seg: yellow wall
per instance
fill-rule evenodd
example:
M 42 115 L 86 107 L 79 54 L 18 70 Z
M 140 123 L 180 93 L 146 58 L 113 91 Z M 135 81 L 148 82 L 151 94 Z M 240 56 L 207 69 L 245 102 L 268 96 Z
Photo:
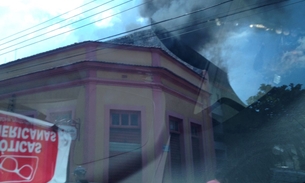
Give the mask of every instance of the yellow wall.
M 161 55 L 161 66 L 168 69 L 169 70 L 175 74 L 186 80 L 196 86 L 200 86 L 201 82 L 201 78 L 194 73 L 190 69 L 185 66 L 178 63 L 179 61 L 175 61 L 167 60 L 169 59 Z M 207 87 L 206 86 L 203 88 L 207 90 Z M 186 72 L 186 70 L 189 70 L 189 72 Z M 174 62 L 178 62 L 176 63 Z M 184 67 L 186 68 L 183 68 Z
M 117 63 L 121 63 L 135 65 L 144 65 L 148 66 L 152 65 L 152 60 L 150 52 L 148 51 L 131 50 L 114 48 L 109 48 L 105 47 L 105 48 L 100 47 L 96 53 L 96 56 L 97 60 L 107 62 Z
M 29 60 L 22 62 L 17 65 L 15 65 L 9 66 L 2 70 L 3 72 L 0 73 L 0 80 L 4 80 L 10 78 L 35 72 L 39 71 L 58 67 L 71 64 L 77 62 L 86 60 L 86 54 L 82 54 L 87 52 L 85 48 L 77 48 L 79 49 L 75 49 L 63 52 L 58 52 L 47 56 L 43 56 L 36 59 Z M 78 55 L 80 56 L 75 56 Z
M 202 113 L 195 113 L 195 104 L 180 98 L 167 93 L 165 93 L 166 103 L 166 109 L 167 111 L 176 113 L 185 116 L 185 119 L 188 120 L 193 119 L 197 121 L 201 121 L 203 120 L 202 115 Z
M 149 130 L 147 134 L 145 133 L 147 140 L 147 147 L 153 147 L 154 142 L 153 139 L 153 117 L 154 119 L 153 112 L 154 106 L 152 96 L 152 92 L 150 88 L 141 88 L 118 86 L 114 86 L 98 85 L 97 88 L 97 119 L 95 131 L 96 137 L 95 142 L 96 146 L 95 157 L 94 159 L 98 159 L 105 158 L 104 151 L 104 147 L 109 145 L 104 143 L 103 139 L 105 135 L 104 132 L 109 129 L 104 129 L 104 119 L 105 106 L 109 105 L 114 106 L 112 105 L 120 106 L 124 108 L 124 110 L 132 110 L 132 108 L 128 108 L 128 106 L 135 107 L 140 107 L 145 110 L 145 114 L 140 114 L 145 116 L 145 120 L 144 122 Z M 94 168 L 96 177 L 100 176 L 102 167 L 103 167 L 103 162 L 99 163 L 96 163 Z
M 5 87 L 1 87 L 0 90 L 0 94 L 13 93 L 27 89 L 31 89 L 33 88 L 49 86 L 72 81 L 79 80 L 85 77 L 85 73 L 84 71 L 80 71 L 80 72 L 67 73 L 63 73 L 55 75 L 54 74 L 51 78 L 49 77 L 37 77 L 34 82 L 31 80 L 27 80 L 22 82 L 14 83 L 10 83 L 10 85 L 6 85 Z
M 118 80 L 125 81 L 129 80 L 134 81 L 140 81 L 151 82 L 152 80 L 152 75 L 150 74 L 139 73 L 123 72 L 125 71 L 118 72 L 108 71 L 102 70 L 104 71 L 97 71 L 97 77 L 100 78 L 112 80 Z
M 187 97 L 192 99 L 193 100 L 197 100 L 197 96 L 198 97 L 195 91 L 189 89 L 189 86 L 182 87 L 177 85 L 178 84 L 172 81 L 169 81 L 168 78 L 162 78 L 161 80 L 163 85 L 170 89 L 175 91 L 185 96 L 187 96 Z M 199 94 L 199 90 L 198 88 L 198 92 Z

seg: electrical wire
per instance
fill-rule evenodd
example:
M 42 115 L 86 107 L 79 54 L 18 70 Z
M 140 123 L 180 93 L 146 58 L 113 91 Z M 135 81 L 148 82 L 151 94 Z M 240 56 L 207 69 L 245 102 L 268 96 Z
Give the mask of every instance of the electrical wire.
M 148 25 L 137 28 L 121 33 L 113 35 L 99 39 L 96 41 L 100 41 L 108 39 L 119 36 L 125 34 L 133 32 L 150 27 L 156 25 L 170 21 L 187 16 L 189 16 L 189 15 L 204 11 L 220 6 L 229 2 L 234 1 L 232 0 L 228 0 L 214 5 L 206 8 L 204 8 L 187 13 L 177 16 L 167 19 L 152 23 Z
M 21 31 L 15 33 L 4 38 L 0 39 L 0 42 L 14 36 L 26 31 L 27 31 L 34 28 L 46 23 L 58 18 L 62 16 L 72 12 L 82 7 L 87 6 L 87 5 L 92 3 L 96 1 L 97 0 L 93 0 L 89 2 L 80 6 L 75 8 L 75 9 L 70 10 L 64 13 L 54 17 L 43 22 L 35 25 L 31 27 L 25 29 Z
M 12 72 L 18 70 L 19 70 L 32 67 L 39 65 L 45 64 L 51 62 L 63 60 L 83 55 L 91 52 L 95 52 L 102 49 L 109 47 L 114 47 L 113 45 L 110 45 L 106 46 L 89 51 L 77 54 L 71 56 L 65 57 L 61 59 L 57 59 L 41 63 L 34 65 L 32 65 L 25 67 L 9 71 Z M 118 34 L 117 34 L 114 36 L 109 36 L 101 39 L 95 40 L 98 41 L 108 39 L 114 37 L 115 37 L 126 34 L 126 32 Z M 305 0 L 301 0 L 284 6 L 283 7 L 299 3 L 304 2 Z M 149 27 L 149 24 L 148 26 L 144 26 L 133 30 L 132 32 L 143 29 Z M 249 9 L 239 11 L 239 13 L 252 10 L 253 9 L 257 9 L 258 7 L 254 7 Z M 200 30 L 198 29 L 190 31 L 187 32 L 181 33 L 178 35 L 186 34 L 195 31 Z M 206 20 L 199 23 L 201 24 L 206 23 L 211 21 L 211 19 L 210 19 L 208 20 Z M 235 12 L 225 16 L 223 17 L 229 16 L 232 14 L 238 14 Z M 169 32 L 173 32 L 179 30 L 177 29 L 175 30 L 167 31 Z M 172 36 L 164 38 L 163 38 L 160 40 L 171 38 L 169 37 L 174 37 Z M 261 5 L 259 7 L 263 7 L 267 5 L 265 5 Z M 162 23 L 166 21 L 168 19 L 164 20 L 163 19 Z M 270 5 L 274 4 L 276 3 L 269 4 L 271 3 L 267 4 Z M 154 24 L 160 23 L 162 22 L 157 22 Z M 197 24 L 195 25 L 190 25 L 192 26 L 196 26 Z M 131 31 L 127 31 L 128 33 Z M 181 28 L 179 29 L 184 29 L 182 28 Z M 126 45 L 124 46 L 129 46 L 127 45 Z M 278 1 L 277 3 L 279 3 Z M 146 36 L 145 38 L 147 38 Z
M 142 3 L 133 7 L 126 9 L 120 12 L 109 16 L 102 19 L 99 19 L 97 20 L 81 26 L 64 32 L 58 34 L 41 40 L 28 44 L 0 54 L 0 56 L 14 51 L 16 50 L 30 46 L 40 42 L 43 41 L 53 38 L 66 33 L 76 30 L 95 23 L 100 21 L 117 15 L 130 10 L 138 7 L 148 3 L 149 1 Z M 171 20 L 176 19 L 187 16 L 216 7 L 232 1 L 233 0 L 230 0 L 223 2 L 207 8 L 204 8 L 188 13 L 175 17 L 161 21 L 155 24 L 157 24 L 163 23 Z M 150 24 L 139 28 L 128 31 L 127 30 L 124 34 L 138 30 L 143 29 L 150 26 L 154 25 L 154 24 Z M 0 51 L 10 48 L 21 43 L 27 42 L 28 41 L 32 39 L 28 39 L 28 40 L 20 42 L 19 42 L 16 44 L 0 49 Z M 36 38 L 44 35 L 47 33 L 49 33 L 54 31 L 56 30 L 51 30 L 53 31 L 50 31 L 35 37 Z M 133 0 L 129 0 L 116 6 L 113 7 L 116 7 L 122 5 L 128 2 L 132 1 Z M 110 8 L 105 11 L 107 11 L 112 8 Z M 111 36 L 109 38 L 113 37 L 115 36 Z M 118 34 L 121 35 L 122 33 Z M 88 18 L 87 16 L 86 19 Z M 68 25 L 64 26 L 65 27 Z
M 109 3 L 114 1 L 115 0 L 110 0 L 100 5 L 96 6 L 81 13 L 75 15 L 63 20 L 57 22 L 47 26 L 41 28 L 23 35 L 13 39 L 7 41 L 3 43 L 0 44 L 3 45 L 8 43 L 12 43 L 11 42 L 32 34 L 42 30 L 44 30 L 54 25 L 64 22 L 68 20 L 84 13 L 86 13 L 93 10 L 101 7 Z M 29 41 L 30 40 L 44 35 L 53 31 L 55 30 L 51 30 L 51 31 L 44 33 L 34 37 L 35 38 L 28 39 L 24 41 L 22 41 L 13 45 L 6 47 L 0 50 L 6 50 L 4 49 L 9 48 L 17 44 Z M 100 12 L 95 14 L 94 14 L 85 18 L 78 20 L 66 25 L 61 27 L 62 28 L 66 27 L 75 23 L 79 22 L 96 15 L 100 13 L 102 13 Z M 103 11 L 102 12 L 104 12 L 110 10 L 108 9 Z
M 121 6 L 132 1 L 133 0 L 128 0 L 124 2 L 107 9 L 89 16 L 80 20 L 78 20 L 76 21 L 61 27 L 61 28 L 49 31 L 34 37 L 34 38 L 28 39 L 24 41 L 19 42 L 9 46 L 5 47 L 1 49 L 0 50 L 0 51 L 5 50 L 12 47 L 22 43 L 27 42 L 35 38 L 37 38 L 46 35 L 44 34 L 52 33 L 52 32 L 63 28 L 73 24 L 77 22 L 79 22 L 89 18 L 97 15 L 103 12 L 105 12 L 117 7 Z M 81 26 L 67 31 L 61 33 L 44 39 L 37 41 L 33 43 L 29 44 L 26 45 L 4 53 L 0 54 L 0 55 L 8 53 L 13 51 L 17 49 L 23 48 L 40 42 L 43 41 L 53 38 L 58 36 L 84 27 L 95 23 L 101 21 L 101 20 L 109 18 L 115 15 L 120 14 L 118 13 L 115 14 L 111 16 L 106 17 L 102 19 L 97 20 Z M 125 10 L 124 10 L 120 12 L 121 13 L 125 11 Z M 112 2 L 110 1 L 109 1 L 107 2 Z M 131 10 L 129 9 L 128 9 L 127 10 Z
M 187 16 L 203 11 L 208 10 L 227 3 L 233 1 L 231 0 L 223 2 L 220 3 L 207 8 L 203 8 L 192 12 L 181 15 L 167 19 L 144 26 L 134 29 L 121 33 L 113 35 L 96 40 L 96 41 L 100 41 L 108 39 L 119 36 L 125 34 L 133 32 L 158 24 L 163 23 L 176 19 Z M 67 31 L 61 33 L 35 42 L 28 44 L 0 54 L 0 56 L 14 51 L 19 49 L 27 47 L 46 40 L 50 39 L 69 32 L 79 29 L 97 22 L 101 21 L 103 19 L 99 19 L 99 20 L 84 25 Z M 241 13 L 252 10 L 268 6 L 280 3 L 287 1 L 288 0 L 282 0 L 284 1 L 274 2 L 268 3 L 266 4 L 251 8 L 232 13 L 228 15 L 217 17 L 219 18 L 223 18 L 227 17 Z M 134 7 L 128 9 L 104 18 L 104 19 L 112 17 L 123 12 L 130 11 L 128 10 L 133 9 L 149 2 L 150 1 L 143 3 Z M 17 45 L 16 43 L 15 45 L 9 46 L 10 47 Z M 8 48 L 8 47 L 2 49 L 0 51 L 5 49 Z M 51 30 L 53 31 L 48 31 L 51 32 L 56 30 Z M 22 43 L 24 42 L 20 42 L 18 43 Z M 44 35 L 42 34 L 43 35 L 38 35 L 40 36 Z M 205 20 L 204 24 L 206 22 Z M 303 1 L 305 0 L 301 0 Z
M 134 29 L 131 31 L 126 31 L 129 32 L 135 32 L 137 30 L 143 29 L 152 25 L 154 25 L 166 22 L 170 20 L 176 19 L 179 18 L 192 14 L 196 13 L 213 8 L 224 4 L 233 1 L 231 0 L 227 1 L 226 1 L 215 5 L 210 7 L 201 9 L 188 13 L 172 18 L 168 19 L 148 25 L 135 29 Z M 143 3 L 128 9 L 121 11 L 120 13 L 127 11 L 129 11 L 129 10 L 143 5 L 147 3 L 148 2 L 144 3 Z M 28 44 L 30 45 L 43 41 L 41 40 L 30 44 Z M 5 54 L 11 52 L 10 50 L 9 52 L 7 52 L 0 54 L 0 55 L 4 55 Z M 17 49 L 23 48 L 27 46 L 29 45 L 26 45 L 22 47 L 20 47 Z M 47 39 L 43 39 L 46 40 L 51 38 L 45 38 Z M 94 23 L 95 22 L 91 22 L 90 24 Z M 70 31 L 67 31 L 63 33 L 69 32 Z M 57 34 L 56 36 L 58 36 Z M 53 37 L 55 37 L 54 35 Z M 105 39 L 104 37 L 103 39 Z
M 81 55 L 86 54 L 89 52 L 85 52 L 77 55 L 69 56 L 72 57 L 78 56 Z M 97 48 L 96 50 L 92 50 L 92 52 L 94 52 L 98 50 Z M 92 163 L 97 161 L 92 161 L 94 162 L 89 162 Z M 299 1 L 301 2 L 305 1 L 303 0 L 304 1 Z M 62 58 L 64 59 L 68 58 L 66 57 L 67 58 Z M 52 63 L 54 61 L 53 59 Z M 46 63 L 41 63 L 44 64 Z M 226 16 L 228 16 L 227 14 Z M 62 60 L 61 58 L 60 60 Z M 56 61 L 58 61 L 57 59 Z M 110 158 L 109 156 L 108 158 Z M 206 21 L 205 20 L 205 22 L 206 22 Z M 49 60 L 49 62 L 50 62 L 50 61 Z M 35 64 L 35 66 L 36 66 L 36 65 Z M 100 161 L 100 160 L 99 159 L 99 161 Z
M 93 10 L 98 8 L 110 2 L 107 2 L 100 5 L 94 7 L 83 12 L 70 17 L 64 20 L 59 21 L 48 26 L 46 26 L 42 28 L 36 30 L 29 33 L 23 34 L 23 35 L 16 38 L 10 40 L 1 44 L 2 45 L 6 44 L 7 43 L 11 42 L 23 37 L 39 31 L 47 28 L 52 26 L 53 25 L 66 21 L 77 16 Z M 51 21 L 64 15 L 74 11 L 77 9 L 78 9 L 92 3 L 93 2 L 97 1 L 96 0 L 92 0 L 94 1 L 91 1 L 74 9 L 59 15 L 55 17 L 38 24 L 32 27 L 28 28 L 16 33 L 6 37 L 7 38 L 0 39 L 0 41 L 2 41 L 15 35 L 19 34 L 23 32 L 39 26 L 43 24 Z M 111 2 L 113 1 L 115 0 L 111 0 Z
M 166 19 L 158 22 L 152 23 L 149 25 L 144 26 L 139 28 L 134 29 L 121 33 L 113 35 L 99 39 L 96 41 L 100 41 L 108 39 L 129 33 L 133 32 L 149 27 L 159 24 L 163 23 L 179 18 L 195 13 L 199 12 L 200 11 L 206 10 L 217 7 L 217 6 L 222 5 L 226 3 L 230 2 L 233 0 L 228 0 L 230 1 L 227 1 L 214 5 L 210 7 L 198 10 L 197 10 L 194 12 L 189 13 L 182 15 L 177 16 L 172 18 Z M 215 17 L 214 21 L 216 18 L 221 19 L 231 16 L 235 15 L 249 11 L 251 11 L 260 8 L 276 4 L 287 1 L 288 0 L 282 0 L 284 1 L 270 3 L 262 5 L 248 9 L 243 10 L 236 12 L 231 13 L 227 15 Z M 207 20 L 201 23 L 205 23 L 211 20 Z M 302 2 L 305 0 L 302 0 L 298 2 Z

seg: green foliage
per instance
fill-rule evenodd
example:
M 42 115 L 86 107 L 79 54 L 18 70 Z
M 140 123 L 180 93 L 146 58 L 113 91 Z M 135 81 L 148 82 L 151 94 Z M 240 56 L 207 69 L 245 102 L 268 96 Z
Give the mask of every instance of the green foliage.
M 227 173 L 226 175 L 231 182 L 255 182 L 268 183 L 271 179 L 271 169 L 276 167 L 289 165 L 292 169 L 301 170 L 305 170 L 305 113 L 304 106 L 305 100 L 305 91 L 301 84 L 296 85 L 292 84 L 275 87 L 267 84 L 262 84 L 259 89 L 258 93 L 247 100 L 249 107 L 239 112 L 240 113 L 224 123 L 225 135 L 224 137 L 227 148 L 227 161 L 225 165 Z M 285 150 L 281 153 L 274 153 L 272 149 L 276 146 L 280 147 Z M 291 166 L 288 162 L 294 163 Z
M 270 85 L 262 84 L 259 89 L 258 93 L 254 96 L 249 97 L 247 101 L 248 104 L 250 104 L 249 109 L 258 113 L 261 117 L 265 117 L 267 119 L 284 116 L 287 115 L 292 115 L 287 112 L 288 105 L 289 106 L 302 95 L 304 95 L 305 91 L 303 88 L 302 90 L 302 85 L 300 84 L 295 85 L 291 83 L 289 86 L 285 85 L 277 87 L 273 87 Z

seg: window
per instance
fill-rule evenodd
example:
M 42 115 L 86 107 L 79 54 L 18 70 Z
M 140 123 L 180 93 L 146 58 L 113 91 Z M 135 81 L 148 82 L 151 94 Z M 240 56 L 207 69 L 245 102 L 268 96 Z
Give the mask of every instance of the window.
M 39 115 L 37 111 L 30 110 L 26 111 L 24 110 L 20 110 L 22 111 L 17 111 L 15 112 L 23 115 L 24 115 L 28 117 L 35 118 Z
M 109 153 L 112 158 L 109 159 L 109 182 L 119 182 L 123 180 L 126 182 L 142 182 L 142 176 L 139 172 L 142 167 L 142 162 L 141 139 L 141 130 L 140 126 L 141 112 L 135 111 L 111 110 L 110 113 L 111 118 L 110 119 L 110 126 L 109 149 Z
M 124 111 L 112 110 L 111 113 L 111 125 L 113 126 L 130 127 L 139 127 L 140 125 L 140 112 L 128 111 Z
M 62 124 L 67 124 L 71 123 L 71 121 L 73 118 L 73 114 L 72 110 L 64 110 L 60 111 L 54 111 L 49 113 L 48 117 L 48 121 L 53 122 L 51 123 Z
M 184 165 L 183 152 L 183 139 L 182 120 L 178 118 L 173 117 L 169 117 L 169 124 L 170 138 L 170 153 L 171 159 L 170 157 L 171 165 L 171 178 L 173 183 L 176 183 L 185 182 L 184 170 L 183 169 Z
M 197 124 L 191 123 L 191 137 L 193 161 L 194 175 L 194 179 L 196 183 L 202 182 L 202 171 L 203 173 L 202 167 L 203 169 L 202 163 L 203 165 L 202 158 L 202 151 L 201 136 L 202 138 L 201 131 L 201 126 Z

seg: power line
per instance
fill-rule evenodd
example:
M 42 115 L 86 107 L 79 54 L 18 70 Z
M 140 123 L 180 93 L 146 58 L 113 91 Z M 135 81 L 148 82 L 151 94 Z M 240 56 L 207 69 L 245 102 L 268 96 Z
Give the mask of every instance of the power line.
M 107 9 L 89 16 L 85 18 L 79 20 L 66 25 L 61 27 L 61 28 L 49 31 L 34 37 L 34 38 L 28 39 L 14 44 L 0 49 L 0 51 L 5 50 L 8 48 L 10 48 L 19 44 L 21 44 L 25 42 L 27 42 L 35 38 L 36 38 L 43 36 L 48 33 L 50 33 L 54 31 L 58 30 L 73 24 L 77 22 L 79 22 L 94 16 L 112 9 L 117 7 L 122 6 L 122 5 L 132 1 L 133 0 L 128 0 L 124 2 Z M 109 18 L 115 15 L 120 14 L 118 13 L 115 14 L 102 19 L 96 20 L 98 21 L 91 22 L 82 26 L 72 29 L 56 35 L 54 36 L 49 37 L 24 46 L 23 47 L 15 48 L 15 49 L 1 54 L 1 55 L 14 51 L 14 50 L 26 47 L 30 45 L 32 45 L 42 41 L 47 40 L 52 38 L 72 31 L 92 24 L 102 20 L 105 19 Z M 112 1 L 107 1 L 110 2 Z
M 66 57 L 61 59 L 57 59 L 50 61 L 29 66 L 23 68 L 17 69 L 15 70 L 20 70 L 26 68 L 44 64 L 51 62 L 63 60 L 83 55 L 89 53 L 87 52 L 84 52 L 82 53 Z M 141 27 L 136 29 L 134 29 L 131 31 L 127 31 L 123 33 L 118 34 L 111 36 L 106 37 L 101 39 L 95 40 L 97 41 L 107 39 L 112 37 L 116 37 L 124 34 L 145 28 L 146 28 L 152 25 L 151 23 L 150 25 Z M 243 12 L 248 11 L 259 8 L 257 7 L 253 7 L 255 8 L 251 8 L 244 10 L 240 10 L 242 11 L 232 13 L 224 16 L 222 17 L 227 17 L 232 15 L 235 14 Z M 284 7 L 299 3 L 304 2 L 305 0 L 301 0 L 293 3 L 288 4 L 281 7 Z M 268 3 L 270 4 L 260 5 L 259 7 L 269 6 L 276 3 Z M 206 20 L 199 23 L 201 24 L 206 23 L 211 21 L 212 19 L 208 19 L 210 20 Z M 168 19 L 158 22 L 157 22 L 153 25 L 160 23 L 166 22 Z M 184 34 L 192 32 L 197 30 L 193 30 L 192 31 L 181 33 L 181 35 Z M 94 52 L 105 48 L 100 48 L 101 49 L 97 49 L 88 52 L 90 52 Z M 168 32 L 172 32 L 180 30 L 178 29 L 173 29 L 175 30 L 167 31 Z M 163 38 L 160 40 L 167 39 L 172 37 L 174 36 L 169 36 L 171 37 Z M 197 24 L 195 25 L 190 25 L 193 26 L 199 25 Z M 145 39 L 150 37 L 142 37 L 145 38 Z M 183 27 L 179 29 L 182 29 L 186 27 Z M 213 19 L 214 21 L 215 19 L 215 18 Z M 124 45 L 127 46 L 129 45 Z M 281 2 L 283 2 L 282 0 Z M 276 2 L 278 3 L 280 2 Z M 221 16 L 220 18 L 222 18 Z M 173 19 L 172 17 L 171 19 Z M 198 30 L 200 29 L 196 29 Z M 108 47 L 104 47 L 106 48 Z
M 188 13 L 162 21 L 155 23 L 158 24 L 162 23 L 186 16 L 200 12 L 206 10 L 225 4 L 232 1 L 233 0 L 229 0 L 215 5 L 210 7 L 201 9 Z M 47 40 L 52 38 L 63 34 L 69 32 L 73 31 L 91 24 L 99 21 L 100 20 L 93 22 L 77 28 L 67 31 L 64 32 L 48 38 L 40 40 L 35 42 L 9 51 L 1 54 L 1 55 L 17 50 L 15 49 L 20 49 L 37 43 L 42 41 Z M 131 32 L 145 28 L 150 26 L 154 24 L 152 24 L 144 27 L 142 27 L 128 31 L 128 32 L 121 33 L 117 35 L 113 35 L 106 38 L 99 39 L 98 41 L 100 40 L 107 39 L 113 37 Z M 4 48 L 0 50 L 1 51 L 14 46 L 20 43 L 23 43 L 28 41 L 31 39 L 28 39 L 28 40 L 20 42 L 16 44 Z M 280 1 L 281 2 L 270 3 L 266 5 L 273 4 L 282 2 L 284 1 Z M 116 15 L 120 13 L 118 13 L 111 16 L 105 17 L 108 18 Z M 35 37 L 35 38 L 45 35 L 43 34 L 40 35 Z M 56 30 L 51 30 L 53 31 L 46 32 L 49 33 Z M 69 25 L 73 24 L 72 22 L 71 24 L 67 24 Z M 121 13 L 125 11 L 120 12 Z M 64 26 L 65 27 L 68 25 Z M 266 6 L 265 4 L 264 6 Z M 89 18 L 88 16 L 87 18 Z M 63 28 L 62 26 L 61 28 Z
M 34 31 L 30 32 L 18 37 L 7 41 L 1 44 L 2 45 L 6 44 L 24 37 L 25 36 L 29 35 L 34 33 L 45 29 L 52 26 L 53 25 L 66 21 L 77 16 L 87 12 L 91 11 L 107 4 L 115 0 L 111 0 L 107 2 L 100 5 L 96 6 L 81 13 L 75 15 L 66 19 L 62 20 L 47 26 L 41 28 Z M 100 13 L 100 12 L 91 16 L 75 21 L 60 28 L 62 28 L 84 20 L 93 16 Z M 4 48 L 0 50 L 0 51 L 13 46 L 20 43 L 26 42 L 32 39 L 34 39 L 33 38 L 22 41 L 15 44 Z M 44 33 L 34 37 L 35 38 L 42 36 L 47 33 L 54 31 L 55 30 L 51 30 L 51 31 Z M 52 20 L 55 18 L 51 19 Z
M 214 17 L 209 19 L 206 19 L 200 22 L 196 22 L 196 24 L 194 24 L 183 26 L 180 27 L 175 29 L 169 30 L 165 33 L 169 33 L 183 30 L 187 28 L 191 28 L 202 24 L 208 23 L 215 22 L 216 19 L 219 19 L 225 18 L 229 16 L 231 16 L 231 14 L 227 15 L 219 16 L 217 16 L 217 18 Z M 197 31 L 202 29 L 206 27 L 207 25 L 205 27 L 201 27 L 196 29 L 189 30 L 191 31 L 182 32 L 175 35 L 182 35 Z M 285 5 L 286 6 L 281 6 L 281 8 L 295 4 L 297 4 L 303 2 L 304 2 L 304 0 L 300 0 L 302 1 L 299 1 Z M 241 13 L 243 12 L 252 10 L 252 9 L 248 9 L 246 10 L 241 10 L 238 12 L 232 13 L 234 14 Z M 254 13 L 251 15 L 246 16 L 248 17 L 253 16 L 259 14 L 259 13 Z M 246 17 L 241 17 L 239 18 L 232 19 L 235 20 L 242 19 Z M 172 37 L 173 36 L 169 36 L 169 37 L 163 39 L 167 39 Z M 253 9 L 257 9 L 257 7 L 253 8 Z M 265 5 L 259 5 L 262 6 L 267 6 Z M 287 0 L 285 0 L 284 1 L 280 1 L 283 2 Z M 263 12 L 259 12 L 261 13 L 265 13 Z M 202 20 L 200 19 L 199 19 L 197 20 Z M 279 3 L 278 1 L 277 3 Z M 273 10 L 272 8 L 271 10 Z
M 76 28 L 63 32 L 54 36 L 49 37 L 20 47 L 14 49 L 0 54 L 1 55 L 5 55 L 3 54 L 9 53 L 18 49 L 24 48 L 31 45 L 53 38 L 66 33 L 79 29 L 97 22 L 101 21 L 101 20 L 109 18 L 119 14 L 125 12 L 143 5 L 148 3 L 149 1 L 146 2 L 124 10 L 120 12 L 96 21 L 94 21 Z M 207 8 L 203 8 L 192 12 L 181 15 L 168 19 L 148 25 L 128 31 L 115 35 L 110 36 L 105 38 L 102 38 L 105 39 L 115 37 L 115 36 L 124 34 L 132 32 L 146 28 L 151 26 L 169 21 L 183 17 L 203 11 L 222 5 L 232 1 L 233 0 L 230 0 L 223 2 Z M 0 51 L 1 51 L 14 46 L 20 43 L 23 43 L 29 40 L 26 40 L 2 49 L 0 49 Z M 121 5 L 131 1 L 133 0 L 130 0 L 113 7 L 121 6 Z M 45 34 L 45 33 L 38 36 L 36 36 L 36 38 L 41 36 Z M 49 33 L 56 30 L 51 30 L 53 31 L 46 32 Z M 101 39 L 99 39 L 96 41 L 103 40 Z M 108 11 L 108 10 L 109 9 L 105 10 Z
M 182 17 L 189 16 L 189 15 L 204 11 L 214 8 L 227 3 L 232 1 L 234 0 L 228 0 L 212 6 L 193 11 L 194 12 L 187 13 L 174 17 L 160 21 L 152 23 L 148 25 L 137 28 L 121 33 L 113 35 L 96 40 L 97 41 L 99 41 L 115 37 L 126 34 L 127 33 L 135 32 L 136 31 L 149 27 L 159 24 L 174 20 Z
M 192 14 L 205 10 L 206 10 L 217 7 L 217 6 L 222 5 L 226 3 L 230 2 L 233 0 L 229 0 L 212 6 L 210 7 L 201 9 L 196 11 L 181 15 L 171 18 L 163 20 L 158 22 L 152 23 L 149 25 L 148 25 L 134 29 L 121 33 L 120 33 L 106 37 L 99 39 L 96 41 L 100 41 L 111 38 L 126 34 L 127 33 L 134 32 L 148 27 L 153 26 L 158 24 L 163 23 L 176 19 Z M 270 3 L 247 9 L 221 16 L 217 16 L 217 17 L 212 20 L 215 20 L 216 18 L 220 19 L 235 15 L 242 13 L 260 8 L 265 7 L 283 2 L 288 1 L 286 0 L 282 0 L 284 1 L 274 2 Z M 303 2 L 305 0 L 302 0 L 295 3 Z M 202 23 L 205 23 L 211 20 L 207 20 Z
M 105 157 L 105 158 L 92 161 L 88 162 L 85 163 L 93 163 L 99 161 L 100 161 L 106 158 L 110 158 L 114 156 L 108 156 L 110 157 Z M 230 15 L 226 15 L 222 17 L 219 18 L 227 17 Z M 205 20 L 207 21 L 204 21 L 205 24 L 208 20 Z M 88 53 L 89 52 L 84 52 L 84 54 Z M 143 147 L 142 146 L 140 147 L 139 148 L 139 149 Z M 96 50 L 98 49 L 94 50 L 94 51 L 98 51 Z M 241 12 L 245 11 L 243 10 L 244 11 L 239 11 Z M 146 145 L 145 143 L 144 146 Z M 300 0 L 299 2 L 301 2 Z M 134 150 L 136 150 L 135 148 Z M 118 155 L 120 155 L 119 153 Z
M 60 17 L 69 13 L 78 9 L 94 2 L 95 1 L 97 0 L 93 0 L 89 2 L 80 6 L 75 8 L 75 9 L 70 10 L 64 13 L 54 17 L 41 23 L 35 25 L 31 27 L 25 29 L 21 31 L 15 33 L 11 35 L 1 39 L 0 40 L 1 41 L 5 40 L 13 36 L 17 35 L 21 33 L 29 30 L 35 27 L 37 27 L 48 22 Z

